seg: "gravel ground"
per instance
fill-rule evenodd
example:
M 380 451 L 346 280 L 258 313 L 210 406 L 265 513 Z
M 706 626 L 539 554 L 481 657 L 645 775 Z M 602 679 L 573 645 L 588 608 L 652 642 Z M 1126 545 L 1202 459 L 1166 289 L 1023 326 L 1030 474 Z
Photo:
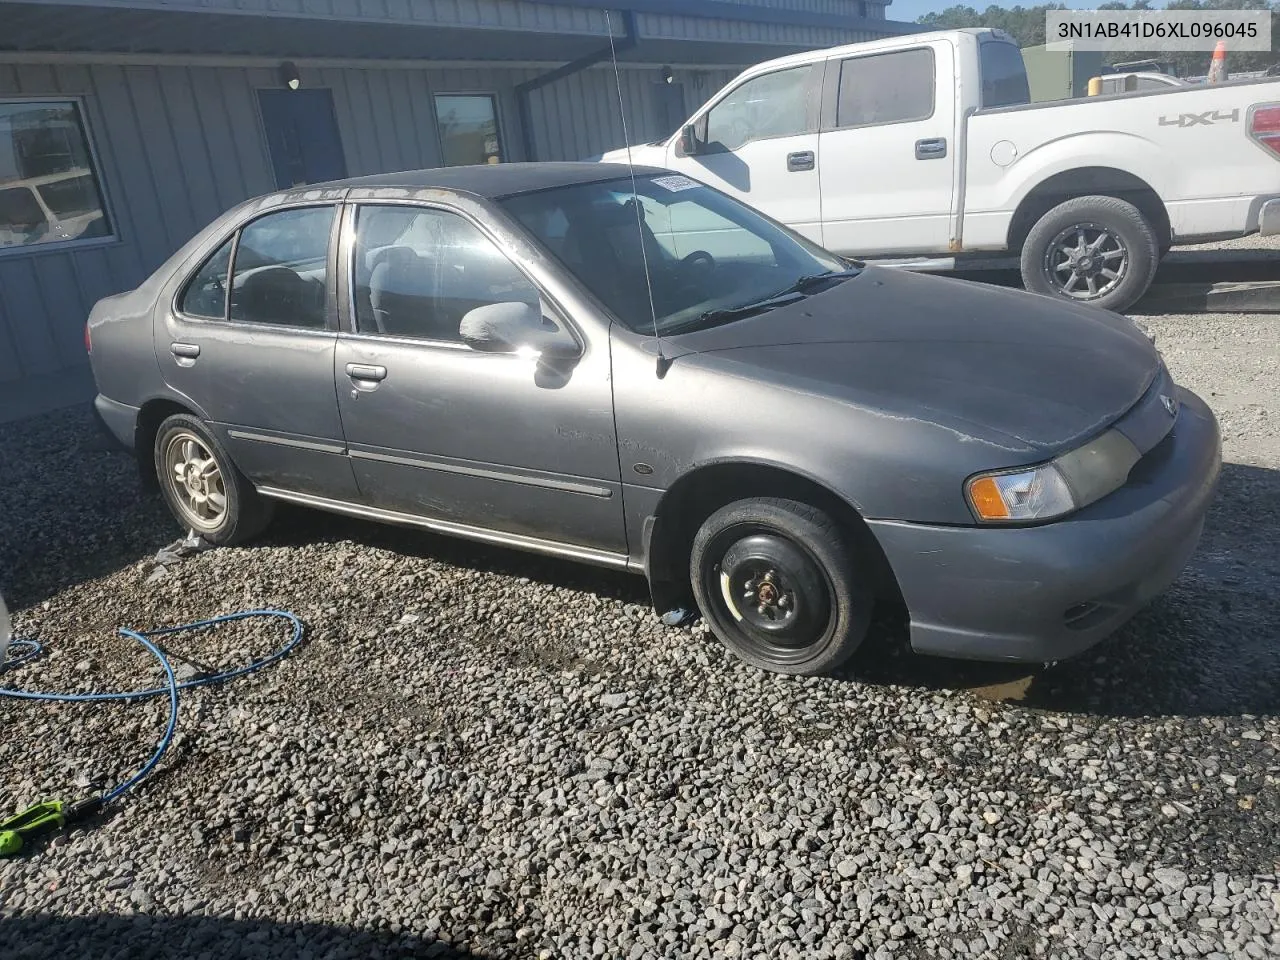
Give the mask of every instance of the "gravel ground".
M 50 656 L 5 681 L 62 690 L 155 682 L 155 665 L 112 630 L 121 624 L 144 629 L 262 605 L 293 609 L 308 623 L 308 640 L 291 658 L 234 685 L 185 695 L 177 742 L 156 775 L 110 815 L 0 865 L 0 953 L 7 957 L 485 957 L 626 958 L 1273 957 L 1280 954 L 1280 368 L 1280 320 L 1241 316 L 1143 317 L 1179 380 L 1205 395 L 1223 421 L 1226 467 L 1201 550 L 1173 589 L 1111 640 L 1079 659 L 1033 672 L 929 660 L 908 653 L 901 616 L 887 613 L 845 677 L 785 680 L 736 663 L 701 628 L 663 629 L 644 606 L 643 582 L 587 568 L 299 511 L 285 511 L 261 545 L 205 553 L 158 573 L 148 558 L 177 534 L 158 501 L 141 496 L 128 462 L 97 447 L 88 417 L 75 410 L 0 428 L 0 580 L 22 634 L 41 636 Z M 0 701 L 0 811 L 126 777 L 150 752 L 164 725 L 165 703 L 51 706 Z M 238 625 L 170 645 L 206 666 L 239 664 L 285 640 L 276 625 Z

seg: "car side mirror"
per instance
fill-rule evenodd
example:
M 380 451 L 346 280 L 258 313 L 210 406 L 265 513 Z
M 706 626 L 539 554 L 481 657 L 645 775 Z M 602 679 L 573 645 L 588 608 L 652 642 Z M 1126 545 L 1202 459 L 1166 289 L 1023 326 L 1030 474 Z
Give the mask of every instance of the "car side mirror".
M 500 302 L 471 309 L 463 316 L 458 330 L 463 341 L 478 352 L 511 353 L 530 351 L 541 359 L 575 359 L 582 354 L 578 344 L 566 331 L 546 324 L 540 309 L 524 302 Z
M 697 155 L 699 146 L 695 124 L 687 124 L 681 128 L 680 143 L 681 151 L 684 156 L 693 156 Z

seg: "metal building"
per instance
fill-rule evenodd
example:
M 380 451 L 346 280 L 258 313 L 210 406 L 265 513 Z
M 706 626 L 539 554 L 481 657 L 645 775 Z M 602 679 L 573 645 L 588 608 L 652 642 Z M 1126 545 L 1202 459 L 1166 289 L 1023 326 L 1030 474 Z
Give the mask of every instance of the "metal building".
M 608 39 L 617 51 L 625 113 L 633 143 L 670 133 L 688 113 L 744 66 L 791 52 L 869 39 L 916 29 L 884 19 L 887 0 L 631 0 L 623 9 L 606 0 L 0 0 L 0 421 L 87 399 L 93 392 L 81 333 L 87 312 L 99 297 L 134 286 L 214 216 L 242 199 L 293 184 L 394 170 L 464 163 L 585 158 L 624 142 Z

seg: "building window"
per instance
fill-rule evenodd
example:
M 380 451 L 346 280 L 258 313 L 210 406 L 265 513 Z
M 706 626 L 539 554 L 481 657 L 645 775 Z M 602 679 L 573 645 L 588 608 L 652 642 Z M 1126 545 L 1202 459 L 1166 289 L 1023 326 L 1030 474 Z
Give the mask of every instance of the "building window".
M 111 236 L 113 231 L 105 206 L 99 175 L 95 168 L 80 107 L 76 101 L 0 101 L 0 250 Z
M 503 160 L 498 121 L 496 98 L 488 94 L 448 95 L 435 96 L 436 118 L 444 165 L 496 164 Z

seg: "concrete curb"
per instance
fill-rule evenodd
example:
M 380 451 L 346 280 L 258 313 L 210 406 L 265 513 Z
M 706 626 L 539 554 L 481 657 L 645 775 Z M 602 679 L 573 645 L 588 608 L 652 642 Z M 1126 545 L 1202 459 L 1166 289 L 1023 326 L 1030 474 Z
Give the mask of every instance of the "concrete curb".
M 1209 283 L 1167 283 L 1153 285 L 1145 296 L 1127 312 L 1137 314 L 1186 313 L 1280 313 L 1280 282 L 1263 282 Z

